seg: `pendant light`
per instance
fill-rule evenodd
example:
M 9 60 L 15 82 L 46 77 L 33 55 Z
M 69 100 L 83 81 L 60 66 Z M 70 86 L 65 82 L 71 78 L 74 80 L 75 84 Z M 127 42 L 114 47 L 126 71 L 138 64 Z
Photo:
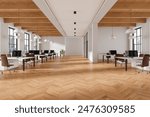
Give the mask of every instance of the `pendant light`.
M 21 31 L 20 33 L 21 28 L 18 28 L 16 32 L 16 38 L 19 39 L 21 38 Z M 18 25 L 20 25 L 20 10 L 18 8 Z
M 38 32 L 38 28 L 39 27 L 35 26 L 35 30 L 33 36 L 34 40 L 38 39 L 37 32 Z
M 135 31 L 133 27 L 131 25 L 132 11 L 133 10 L 130 10 L 130 14 L 129 21 L 130 26 L 126 31 L 125 33 L 130 35 L 130 33 L 135 33 Z

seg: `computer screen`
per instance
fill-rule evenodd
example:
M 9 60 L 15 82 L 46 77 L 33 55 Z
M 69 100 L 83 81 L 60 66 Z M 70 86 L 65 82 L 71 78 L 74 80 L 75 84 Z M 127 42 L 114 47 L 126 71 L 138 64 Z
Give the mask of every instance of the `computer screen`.
M 115 50 L 109 50 L 109 53 L 112 55 L 116 55 L 117 53 L 117 51 Z
M 40 54 L 40 51 L 38 50 L 29 50 L 29 53 L 38 54 Z
M 50 53 L 54 53 L 55 51 L 54 50 L 50 50 Z
M 138 57 L 138 51 L 136 50 L 129 50 L 128 52 L 128 56 L 131 57 Z
M 44 50 L 44 53 L 49 53 L 49 50 Z
M 33 54 L 40 54 L 40 52 L 41 51 L 37 50 L 32 51 L 35 53 Z
M 29 53 L 34 53 L 34 50 L 29 50 Z
M 22 56 L 21 51 L 22 50 L 13 50 L 12 53 L 12 57 L 21 57 Z

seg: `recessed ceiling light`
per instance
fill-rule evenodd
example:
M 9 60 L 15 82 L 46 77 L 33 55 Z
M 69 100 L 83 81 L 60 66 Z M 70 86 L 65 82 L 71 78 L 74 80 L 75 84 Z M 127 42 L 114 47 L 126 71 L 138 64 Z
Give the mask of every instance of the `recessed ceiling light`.
M 72 12 L 75 14 L 77 14 L 77 11 Z
M 76 24 L 76 22 L 73 23 Z
M 74 36 L 76 36 L 75 34 Z
M 73 29 L 76 30 L 76 28 Z
M 73 33 L 76 34 L 76 32 Z

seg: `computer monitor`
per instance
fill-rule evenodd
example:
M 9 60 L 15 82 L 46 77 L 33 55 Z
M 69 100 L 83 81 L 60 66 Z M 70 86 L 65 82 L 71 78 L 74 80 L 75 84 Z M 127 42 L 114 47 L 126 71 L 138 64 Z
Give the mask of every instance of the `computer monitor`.
M 44 53 L 47 54 L 49 53 L 49 50 L 44 50 Z
M 136 50 L 129 50 L 128 52 L 128 56 L 131 57 L 138 57 L 138 51 Z
M 29 50 L 29 53 L 34 53 L 34 50 Z
M 29 53 L 38 54 L 40 54 L 40 51 L 38 50 L 29 50 Z
M 116 55 L 117 53 L 117 51 L 115 50 L 109 50 L 109 53 L 112 55 Z
M 21 57 L 22 56 L 21 51 L 22 50 L 13 50 L 12 53 L 12 57 Z
M 55 53 L 55 51 L 54 50 L 50 50 L 50 53 Z
M 40 52 L 41 51 L 37 50 L 32 51 L 35 53 L 33 54 L 40 54 Z

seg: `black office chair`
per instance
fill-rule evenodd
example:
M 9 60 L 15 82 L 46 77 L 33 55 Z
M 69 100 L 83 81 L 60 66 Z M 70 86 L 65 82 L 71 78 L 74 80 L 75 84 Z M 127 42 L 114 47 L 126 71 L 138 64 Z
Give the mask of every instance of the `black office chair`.
M 56 56 L 56 54 L 54 50 L 50 50 L 50 54 L 53 56 L 53 60 Z
M 109 63 L 109 60 L 111 57 L 109 53 L 106 53 L 107 63 Z

